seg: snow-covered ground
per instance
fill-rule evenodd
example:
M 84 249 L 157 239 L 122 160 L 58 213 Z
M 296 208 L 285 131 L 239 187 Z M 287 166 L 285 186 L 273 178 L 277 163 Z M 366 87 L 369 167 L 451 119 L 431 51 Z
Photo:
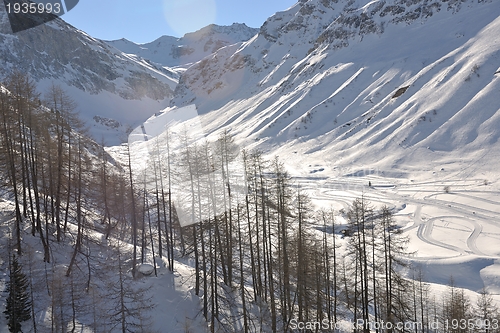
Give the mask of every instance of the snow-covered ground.
M 494 298 L 500 304 L 500 204 L 500 183 L 493 173 L 472 176 L 465 168 L 458 172 L 445 166 L 438 161 L 427 163 L 424 170 L 408 168 L 374 168 L 334 165 L 322 159 L 309 159 L 309 164 L 305 164 L 288 156 L 280 156 L 292 176 L 292 183 L 309 195 L 316 208 L 335 208 L 337 223 L 347 223 L 342 210 L 346 211 L 355 198 L 363 197 L 376 208 L 386 205 L 394 212 L 395 219 L 409 238 L 409 251 L 415 253 L 406 259 L 415 267 L 422 267 L 424 281 L 429 283 L 434 293 L 438 295 L 445 290 L 452 277 L 456 287 L 464 288 L 467 296 L 474 302 L 480 290 L 484 287 Z M 165 287 L 166 279 L 170 279 L 171 275 L 160 273 L 158 280 L 148 280 L 159 284 L 159 294 L 155 296 L 159 300 L 169 299 L 182 300 L 181 305 L 176 308 L 174 321 L 179 327 L 184 325 L 180 318 L 186 317 L 189 323 L 195 314 L 192 306 L 197 303 L 188 286 L 177 294 L 170 293 L 173 289 Z M 178 266 L 184 270 L 177 276 L 180 281 L 189 274 L 189 269 L 182 265 Z M 157 316 L 158 321 L 164 320 L 160 310 Z
M 139 277 L 129 286 L 138 290 L 145 290 L 145 304 L 153 309 L 143 310 L 143 317 L 148 320 L 147 332 L 159 332 L 180 333 L 188 331 L 195 332 L 205 332 L 206 324 L 202 315 L 200 298 L 194 294 L 194 269 L 189 261 L 183 262 L 175 260 L 175 272 L 170 272 L 166 266 L 166 260 L 157 258 L 156 262 L 157 270 L 157 277 L 154 273 L 147 275 L 141 274 L 139 269 Z M 39 331 L 51 327 L 51 315 L 50 308 L 40 308 L 40 304 L 50 304 L 50 296 L 45 291 L 45 277 L 50 280 L 59 276 L 65 281 L 70 281 L 65 276 L 69 260 L 69 256 L 73 250 L 71 246 L 52 243 L 51 248 L 52 260 L 50 264 L 44 263 L 38 236 L 32 237 L 29 230 L 25 229 L 22 234 L 24 254 L 22 258 L 24 264 L 23 272 L 28 275 L 28 257 L 31 262 L 32 277 L 35 290 L 35 315 L 37 319 Z M 0 290 L 5 290 L 5 283 L 8 279 L 8 258 L 2 254 L 7 254 L 7 247 L 12 245 L 9 241 L 14 228 L 13 201 L 6 199 L 0 198 L 0 257 Z M 108 283 L 117 285 L 119 281 L 118 270 L 115 266 L 117 261 L 116 257 L 107 258 L 110 254 L 107 245 L 116 241 L 112 239 L 106 242 L 103 235 L 98 232 L 92 232 L 91 238 L 101 241 L 99 246 L 92 246 L 93 256 L 105 260 L 99 265 L 95 267 L 97 271 L 104 269 L 109 278 Z M 99 332 L 112 323 L 105 319 L 107 312 L 112 306 L 112 297 L 103 285 L 101 280 L 95 276 L 103 273 L 93 272 L 91 291 L 96 288 L 100 289 L 99 294 L 109 295 L 98 300 L 99 309 L 104 312 L 97 314 L 104 317 L 105 324 L 100 324 Z M 77 331 L 84 333 L 96 332 L 88 325 L 81 325 L 77 323 Z M 7 323 L 3 313 L 0 317 L 0 332 L 8 332 Z M 80 311 L 89 311 L 84 306 L 78 310 L 81 320 L 86 319 L 88 323 L 92 323 L 91 314 L 82 315 Z M 23 332 L 33 332 L 31 320 L 22 323 Z M 6 294 L 0 292 L 0 304 L 5 304 Z M 125 280 L 132 281 L 131 272 L 127 268 Z M 69 317 L 70 306 L 68 302 L 65 312 Z M 131 246 L 121 244 L 122 252 Z M 76 233 L 76 226 L 70 225 L 70 229 Z M 48 273 L 43 272 L 48 269 Z
M 319 154 L 301 155 L 297 153 L 283 154 L 278 150 L 266 152 L 269 159 L 278 154 L 293 178 L 292 182 L 310 196 L 316 208 L 333 208 L 338 212 L 343 209 L 347 210 L 354 199 L 362 197 L 376 207 L 386 205 L 391 208 L 398 223 L 409 237 L 409 250 L 415 254 L 407 259 L 417 265 L 423 265 L 427 282 L 447 285 L 452 275 L 457 286 L 478 292 L 484 286 L 489 292 L 500 295 L 500 248 L 498 244 L 500 237 L 500 189 L 499 176 L 491 167 L 480 162 L 446 164 L 440 159 L 426 161 L 422 166 L 403 163 L 395 165 L 380 164 L 372 167 L 350 164 L 334 163 L 327 157 Z M 145 152 L 156 149 L 150 138 L 165 135 L 157 130 L 167 128 L 177 114 L 185 117 L 177 117 L 178 122 L 171 128 L 196 127 L 199 144 L 206 139 L 217 140 L 217 133 L 209 135 L 202 129 L 194 106 L 178 109 L 166 109 L 164 114 L 152 118 L 132 132 L 130 139 L 135 142 L 130 147 L 138 154 L 135 159 L 136 171 L 145 167 Z M 451 160 L 460 160 L 459 153 L 446 155 Z M 343 220 L 342 214 L 338 213 L 339 222 Z M 165 148 L 164 136 L 160 146 Z M 181 151 L 180 145 L 173 151 Z M 312 149 L 314 143 L 308 142 Z
M 410 237 L 409 249 L 416 253 L 407 259 L 413 264 L 423 266 L 424 278 L 436 292 L 444 291 L 452 275 L 456 286 L 467 289 L 466 293 L 473 301 L 483 286 L 500 302 L 500 249 L 498 245 L 500 237 L 500 190 L 497 181 L 489 182 L 484 179 L 460 179 L 444 170 L 429 173 L 428 177 L 410 178 L 403 174 L 386 174 L 383 170 L 342 169 L 328 175 L 325 165 L 310 165 L 310 175 L 293 177 L 293 182 L 309 195 L 316 207 L 335 208 L 338 222 L 345 221 L 340 210 L 348 208 L 354 198 L 362 196 L 376 208 L 387 204 L 395 213 L 395 219 L 404 229 L 404 233 Z M 152 322 L 150 328 L 157 332 L 204 332 L 205 325 L 201 311 L 201 298 L 194 294 L 194 275 L 193 262 L 175 262 L 175 273 L 168 272 L 164 261 L 157 260 L 158 277 L 153 274 L 139 278 L 136 283 L 137 287 L 149 289 L 148 303 L 156 305 L 150 312 Z M 2 233 L 8 232 L 4 222 L 12 221 L 13 215 L 8 213 L 14 208 L 10 201 L 4 200 L 0 201 L 1 220 L 4 226 L 0 229 Z M 39 239 L 26 233 L 24 237 L 26 244 L 36 243 Z M 4 317 L 0 316 L 0 331 L 6 329 Z M 1 246 L 5 248 L 8 236 L 3 235 Z M 54 250 L 54 252 L 69 252 L 70 248 Z M 4 271 L 1 281 L 6 278 Z M 104 238 L 96 233 L 95 237 Z M 41 262 L 41 253 L 37 259 Z M 64 258 L 55 258 L 58 262 Z
M 498 246 L 500 237 L 500 190 L 496 181 L 492 183 L 482 178 L 464 179 L 448 174 L 445 170 L 437 172 L 430 172 L 427 177 L 414 178 L 385 176 L 383 171 L 357 170 L 355 173 L 331 176 L 322 171 L 320 176 L 301 177 L 296 178 L 297 184 L 306 190 L 318 207 L 333 207 L 338 210 L 348 208 L 354 198 L 362 196 L 376 207 L 387 206 L 391 208 L 399 225 L 403 226 L 404 234 L 409 236 L 409 251 L 416 253 L 408 259 L 412 263 L 423 266 L 425 281 L 447 285 L 452 275 L 457 286 L 477 291 L 484 287 L 493 294 L 500 294 L 500 247 Z

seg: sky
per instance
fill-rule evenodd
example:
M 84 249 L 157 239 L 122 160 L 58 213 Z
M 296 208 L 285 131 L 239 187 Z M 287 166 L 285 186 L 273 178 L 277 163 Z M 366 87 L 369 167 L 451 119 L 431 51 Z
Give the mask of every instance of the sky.
M 264 23 L 266 19 L 278 11 L 283 11 L 295 4 L 298 0 L 159 0 L 148 0 L 144 1 L 122 0 L 80 0 L 78 4 L 74 9 L 62 16 L 63 20 L 94 37 L 105 40 L 112 40 L 124 38 L 140 44 L 150 42 L 163 35 L 181 37 L 188 32 L 193 32 L 212 23 L 220 25 L 230 25 L 234 23 L 244 23 L 248 26 L 258 28 Z

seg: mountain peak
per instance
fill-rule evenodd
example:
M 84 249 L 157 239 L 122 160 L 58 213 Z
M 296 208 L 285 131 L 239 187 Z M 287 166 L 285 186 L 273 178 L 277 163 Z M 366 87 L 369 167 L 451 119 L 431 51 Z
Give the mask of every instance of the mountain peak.
M 238 40 L 245 41 L 256 35 L 257 29 L 248 27 L 245 23 L 234 23 L 229 26 L 224 26 L 213 24 L 211 24 L 196 31 L 191 33 L 187 33 L 182 37 L 185 39 L 189 39 L 194 41 L 212 35 L 217 35 L 215 34 L 232 36 L 237 35 L 239 36 Z
M 207 26 L 195 32 L 185 34 L 182 38 L 178 38 L 164 35 L 149 43 L 141 44 L 136 44 L 132 42 L 120 40 L 112 41 L 108 41 L 109 44 L 126 53 L 136 55 L 162 65 L 172 67 L 178 66 L 183 67 L 187 67 L 191 64 L 200 60 L 208 55 L 213 53 L 222 47 L 236 43 L 240 43 L 248 40 L 256 34 L 258 30 L 239 23 L 234 23 L 229 26 L 221 26 L 213 24 Z

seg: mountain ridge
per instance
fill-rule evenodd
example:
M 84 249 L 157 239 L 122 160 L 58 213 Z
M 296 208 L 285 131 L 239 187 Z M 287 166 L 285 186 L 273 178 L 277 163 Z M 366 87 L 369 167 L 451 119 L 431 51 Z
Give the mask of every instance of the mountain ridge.
M 172 70 L 121 52 L 105 43 L 77 29 L 58 18 L 45 24 L 17 33 L 12 33 L 5 7 L 1 3 L 0 8 L 0 55 L 2 71 L 0 75 L 0 82 L 15 70 L 27 73 L 36 81 L 39 92 L 44 93 L 53 84 L 63 86 L 69 95 L 77 104 L 81 117 L 90 128 L 90 132 L 96 141 L 103 139 L 109 144 L 120 144 L 128 127 L 135 126 L 161 108 L 168 105 L 178 80 L 178 73 Z M 118 128 L 111 128 L 93 120 L 95 116 L 113 119 L 121 124 Z
M 29 72 L 33 79 L 38 81 L 44 79 L 59 79 L 72 71 L 76 74 L 81 74 L 79 78 L 74 75 L 64 78 L 64 82 L 95 94 L 103 90 L 120 93 L 125 98 L 138 98 L 146 96 L 153 98 L 163 98 L 171 93 L 170 89 L 176 86 L 168 81 L 175 79 L 167 76 L 173 74 L 144 62 L 131 61 L 130 57 L 122 56 L 120 52 L 108 46 L 103 42 L 90 36 L 59 19 L 25 31 L 13 34 L 7 24 L 7 14 L 3 6 L 0 6 L 1 23 L 0 30 L 0 42 L 5 46 L 0 49 L 4 66 L 8 70 L 14 66 L 19 70 Z M 137 92 L 134 80 L 138 79 L 145 68 L 151 76 L 152 90 Z M 129 86 L 122 87 L 113 81 L 122 76 Z M 91 79 L 82 73 L 86 71 L 92 74 Z M 164 80 L 170 84 L 162 84 L 160 79 Z M 127 76 L 120 73 L 128 70 Z M 64 39 L 64 43 L 56 42 Z M 129 69 L 124 67 L 134 65 Z M 19 59 L 21 54 L 23 59 Z
M 195 32 L 187 33 L 180 38 L 164 35 L 151 42 L 142 44 L 137 44 L 126 39 L 112 40 L 106 42 L 126 53 L 134 54 L 164 66 L 173 67 L 187 67 L 192 64 L 213 53 L 222 47 L 248 40 L 256 34 L 259 30 L 254 28 L 250 28 L 243 23 L 234 23 L 229 26 L 223 26 L 212 24 L 205 27 Z

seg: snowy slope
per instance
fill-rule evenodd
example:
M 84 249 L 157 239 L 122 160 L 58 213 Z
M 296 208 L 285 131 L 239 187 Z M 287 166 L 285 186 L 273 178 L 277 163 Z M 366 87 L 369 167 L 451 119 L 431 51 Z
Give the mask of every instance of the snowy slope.
M 7 75 L 16 70 L 26 73 L 39 84 L 39 91 L 43 93 L 53 83 L 58 84 L 67 89 L 69 94 L 76 100 L 82 117 L 90 127 L 95 139 L 100 140 L 103 135 L 108 144 L 118 144 L 127 127 L 136 125 L 168 104 L 178 80 L 178 73 L 134 56 L 125 54 L 103 42 L 90 36 L 58 19 L 32 29 L 13 34 L 10 27 L 4 5 L 0 4 L 0 83 Z M 113 121 L 122 124 L 116 128 L 104 125 Z M 94 116 L 108 119 L 108 121 L 95 122 Z
M 186 34 L 181 38 L 177 38 L 169 36 L 163 36 L 150 43 L 143 44 L 139 44 L 123 39 L 106 42 L 127 54 L 133 54 L 164 66 L 173 67 L 187 67 L 192 63 L 196 62 L 208 55 L 213 53 L 224 46 L 246 41 L 258 33 L 258 29 L 248 27 L 244 24 L 233 23 L 231 26 L 220 26 L 212 24 L 195 32 Z
M 384 163 L 389 166 L 404 161 L 419 164 L 423 156 L 444 157 L 446 153 L 460 151 L 460 158 L 476 159 L 484 148 L 497 149 L 500 104 L 497 98 L 499 87 L 500 8 L 496 1 L 329 1 L 309 0 L 297 4 L 286 12 L 277 13 L 262 26 L 259 34 L 241 47 L 229 46 L 189 68 L 180 79 L 172 105 L 183 106 L 194 103 L 202 115 L 203 123 L 209 133 L 226 126 L 232 127 L 244 145 L 254 141 L 263 148 L 283 152 L 300 151 L 299 158 L 309 159 L 314 152 L 330 160 L 345 163 Z M 400 88 L 401 97 L 393 98 Z

